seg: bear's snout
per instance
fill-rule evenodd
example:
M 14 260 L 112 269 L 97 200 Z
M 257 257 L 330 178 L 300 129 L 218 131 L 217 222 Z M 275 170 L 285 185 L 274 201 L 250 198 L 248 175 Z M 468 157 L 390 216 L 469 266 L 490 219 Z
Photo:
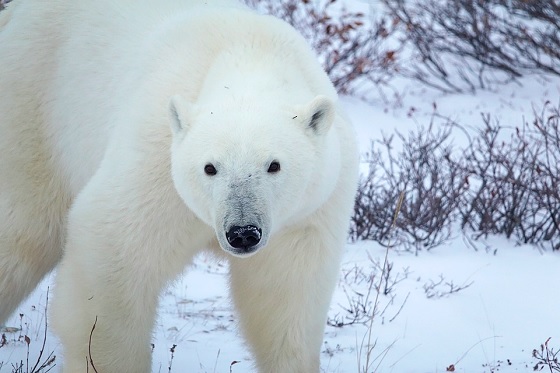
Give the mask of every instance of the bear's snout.
M 240 249 L 247 252 L 251 252 L 253 247 L 257 245 L 260 242 L 262 234 L 262 230 L 256 226 L 250 225 L 241 227 L 239 226 L 234 226 L 227 232 L 226 237 L 229 243 L 233 248 Z

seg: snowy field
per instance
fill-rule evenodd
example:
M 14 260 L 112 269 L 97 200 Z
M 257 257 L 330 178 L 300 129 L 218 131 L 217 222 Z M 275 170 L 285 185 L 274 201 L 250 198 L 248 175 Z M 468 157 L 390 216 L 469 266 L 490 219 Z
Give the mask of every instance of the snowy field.
M 338 286 L 331 307 L 322 350 L 322 372 L 364 372 L 368 347 L 370 365 L 366 372 L 531 372 L 538 361 L 532 353 L 549 339 L 548 347 L 557 351 L 560 347 L 560 253 L 540 250 L 531 246 L 519 246 L 498 237 L 472 242 L 458 230 L 451 241 L 432 250 L 412 253 L 394 248 L 388 251 L 374 242 L 360 242 L 347 245 Z M 183 372 L 234 373 L 253 372 L 251 356 L 236 328 L 235 313 L 228 297 L 226 264 L 201 255 L 187 272 L 162 294 L 153 344 L 153 372 Z M 342 101 L 355 125 L 363 152 L 369 151 L 371 141 L 397 129 L 404 132 L 428 124 L 435 103 L 439 113 L 471 126 L 482 124 L 481 113 L 491 113 L 502 122 L 515 125 L 532 116 L 534 107 L 541 108 L 545 101 L 560 102 L 560 78 L 526 77 L 520 81 L 471 95 L 443 95 L 420 87 L 418 83 L 402 81 L 397 88 L 402 94 L 401 104 L 362 101 L 344 96 Z M 21 372 L 15 367 L 21 362 L 31 370 L 42 351 L 40 366 L 52 351 L 57 359 L 47 369 L 58 373 L 61 363 L 60 346 L 54 335 L 44 333 L 47 289 L 52 282 L 52 276 L 46 279 L 10 320 L 3 330 L 6 340 L 0 343 L 0 373 Z M 386 253 L 390 269 L 378 295 L 376 289 Z M 370 316 L 375 309 L 373 323 Z

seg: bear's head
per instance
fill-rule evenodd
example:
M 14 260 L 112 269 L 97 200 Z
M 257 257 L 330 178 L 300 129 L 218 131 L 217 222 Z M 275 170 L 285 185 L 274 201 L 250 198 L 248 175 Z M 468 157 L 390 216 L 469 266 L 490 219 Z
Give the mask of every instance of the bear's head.
M 173 182 L 179 194 L 189 208 L 203 221 L 214 228 L 219 243 L 223 250 L 239 257 L 252 255 L 266 245 L 272 235 L 288 225 L 295 224 L 318 208 L 333 190 L 338 176 L 339 148 L 331 143 L 338 141 L 332 133 L 335 114 L 334 104 L 325 96 L 318 96 L 306 104 L 298 107 L 276 107 L 272 105 L 257 106 L 244 101 L 238 105 L 228 104 L 212 107 L 187 102 L 180 96 L 174 96 L 170 103 L 170 116 L 173 139 L 171 157 Z

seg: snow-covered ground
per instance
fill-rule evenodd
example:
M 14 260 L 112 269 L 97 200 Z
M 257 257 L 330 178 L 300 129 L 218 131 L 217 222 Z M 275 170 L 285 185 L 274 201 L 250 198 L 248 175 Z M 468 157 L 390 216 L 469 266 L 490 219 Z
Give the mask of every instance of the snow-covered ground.
M 388 286 L 383 285 L 385 292 L 379 295 L 376 316 L 371 325 L 367 317 L 374 310 L 380 271 L 387 250 L 372 241 L 347 245 L 339 283 L 331 307 L 329 318 L 331 325 L 341 321 L 352 325 L 326 327 L 322 357 L 323 372 L 363 372 L 368 342 L 372 345 L 368 372 L 531 372 L 537 361 L 531 353 L 550 337 L 549 347 L 560 350 L 560 252 L 543 252 L 531 246 L 517 246 L 502 238 L 492 238 L 472 244 L 458 230 L 455 238 L 443 246 L 414 254 L 393 249 L 388 252 L 390 267 Z M 235 314 L 228 297 L 226 265 L 201 255 L 187 273 L 163 293 L 153 343 L 153 372 L 253 372 L 251 356 L 236 328 Z M 505 123 L 515 125 L 532 116 L 533 106 L 540 107 L 547 100 L 557 104 L 560 100 L 560 79 L 528 77 L 521 81 L 472 95 L 440 95 L 411 82 L 403 82 L 399 89 L 403 94 L 402 105 L 368 103 L 347 97 L 341 99 L 356 127 L 362 151 L 369 151 L 371 139 L 396 129 L 406 131 L 428 123 L 435 102 L 439 113 L 471 126 L 482 124 L 480 112 L 491 113 Z M 8 343 L 0 348 L 0 373 L 12 372 L 21 361 L 31 370 L 42 348 L 47 290 L 53 279 L 49 276 L 18 310 L 4 332 Z M 56 365 L 50 372 L 58 372 L 61 360 L 59 342 L 49 332 L 43 350 L 43 360 L 52 350 L 56 356 Z M 29 364 L 26 364 L 27 349 L 24 335 L 29 336 Z M 353 324 L 348 309 L 353 309 L 357 319 Z M 172 358 L 169 349 L 176 344 Z
M 476 251 L 458 237 L 446 246 L 416 255 L 389 250 L 388 260 L 391 265 L 388 295 L 380 295 L 377 315 L 372 326 L 371 343 L 375 345 L 370 355 L 373 362 L 369 372 L 443 372 L 453 364 L 456 372 L 529 372 L 536 363 L 531 351 L 552 336 L 551 346 L 560 346 L 559 300 L 557 291 L 560 263 L 559 253 L 543 253 L 531 247 L 515 247 L 501 238 L 486 243 L 492 249 Z M 229 372 L 231 363 L 237 361 L 231 368 L 231 372 L 252 372 L 251 357 L 236 329 L 235 316 L 228 298 L 226 267 L 202 256 L 183 278 L 166 291 L 162 298 L 154 341 L 154 372 L 169 372 L 170 348 L 176 345 L 171 372 Z M 370 275 L 379 272 L 386 249 L 369 242 L 347 245 L 339 284 L 331 306 L 330 319 L 334 325 L 338 321 L 350 322 L 350 314 L 345 310 L 365 306 L 364 311 L 372 313 L 376 292 L 373 288 L 367 301 Z M 359 372 L 358 357 L 362 350 L 360 366 L 364 367 L 369 323 L 363 314 L 360 320 L 365 323 L 340 327 L 326 326 L 321 368 L 326 372 Z M 23 315 L 23 332 L 5 333 L 10 341 L 25 333 L 31 338 L 30 361 L 36 361 L 43 339 L 44 308 L 48 279 L 19 310 Z M 12 372 L 10 364 L 25 361 L 26 345 L 22 340 L 0 348 L 0 361 L 5 362 L 0 372 Z M 48 334 L 44 354 L 60 349 L 56 338 Z M 16 315 L 9 325 L 19 327 L 21 319 Z M 380 279 L 374 277 L 374 287 Z

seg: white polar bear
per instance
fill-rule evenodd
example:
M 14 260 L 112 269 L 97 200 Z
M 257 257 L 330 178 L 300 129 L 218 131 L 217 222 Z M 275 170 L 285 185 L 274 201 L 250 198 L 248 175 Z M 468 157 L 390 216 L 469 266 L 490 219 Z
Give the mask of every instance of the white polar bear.
M 241 327 L 253 352 L 259 372 L 318 372 L 320 350 L 328 306 L 335 283 L 357 182 L 358 159 L 354 133 L 338 105 L 336 92 L 303 39 L 287 24 L 271 17 L 258 15 L 228 0 L 168 0 L 156 3 L 145 0 L 17 0 L 0 13 L 0 253 L 0 322 L 4 321 L 45 274 L 59 264 L 50 323 L 63 342 L 64 372 L 84 372 L 90 356 L 98 372 L 149 372 L 151 368 L 150 343 L 160 291 L 183 271 L 195 254 L 206 248 L 229 259 L 232 297 L 239 314 Z

